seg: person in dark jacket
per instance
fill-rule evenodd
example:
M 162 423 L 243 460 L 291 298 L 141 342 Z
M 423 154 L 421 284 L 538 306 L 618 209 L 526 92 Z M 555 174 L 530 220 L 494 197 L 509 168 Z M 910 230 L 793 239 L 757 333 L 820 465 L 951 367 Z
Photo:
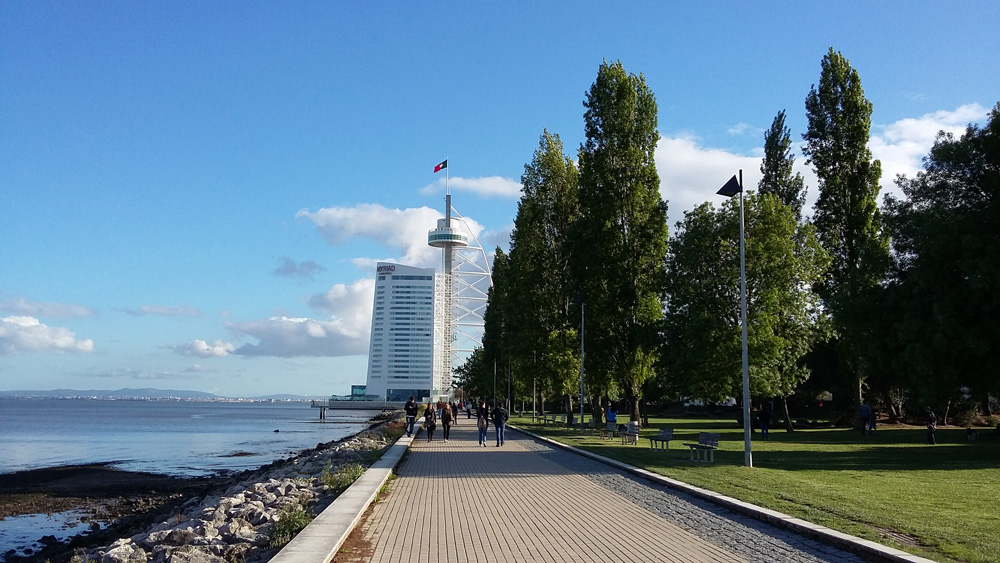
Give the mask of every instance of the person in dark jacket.
M 437 416 L 435 407 L 433 403 L 428 403 L 424 412 L 424 424 L 427 434 L 427 440 L 428 442 L 432 441 L 433 434 L 436 427 Z
M 477 426 L 479 433 L 479 445 L 486 448 L 486 437 L 488 428 L 489 412 L 485 401 L 481 401 L 479 406 L 477 409 Z
M 494 424 L 496 433 L 496 447 L 501 447 L 504 443 L 505 424 L 508 418 L 508 413 L 502 406 L 498 406 L 493 409 L 492 416 L 492 420 Z
M 451 405 L 450 403 L 446 403 L 443 408 L 441 418 L 444 442 L 448 442 L 450 434 L 450 430 L 454 420 Z
M 930 406 L 925 406 L 926 414 L 926 423 L 928 444 L 936 444 L 935 429 L 936 431 L 937 418 L 934 412 L 932 411 Z
M 414 396 L 411 395 L 404 407 L 406 424 L 406 433 L 408 437 L 412 437 L 414 430 L 415 420 L 418 409 Z

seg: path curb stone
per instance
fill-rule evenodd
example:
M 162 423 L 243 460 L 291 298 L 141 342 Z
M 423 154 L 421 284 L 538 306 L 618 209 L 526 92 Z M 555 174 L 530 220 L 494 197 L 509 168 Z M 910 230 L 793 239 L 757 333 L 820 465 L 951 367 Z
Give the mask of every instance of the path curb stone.
M 933 560 L 921 557 L 803 520 L 704 489 L 609 458 L 544 437 L 516 426 L 507 425 L 511 428 L 545 443 L 577 454 L 644 478 L 651 481 L 719 505 L 783 529 L 789 530 L 823 543 L 863 556 L 891 563 L 935 563 Z

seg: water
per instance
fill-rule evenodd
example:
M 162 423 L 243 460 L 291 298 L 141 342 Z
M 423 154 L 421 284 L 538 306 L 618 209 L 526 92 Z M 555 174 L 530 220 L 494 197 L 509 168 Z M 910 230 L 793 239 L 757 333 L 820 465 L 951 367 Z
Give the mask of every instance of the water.
M 337 440 L 363 430 L 375 411 L 329 411 L 326 422 L 318 421 L 319 411 L 302 402 L 209 402 L 68 399 L 0 399 L 0 474 L 40 468 L 93 463 L 109 463 L 117 469 L 160 473 L 179 476 L 203 476 L 258 467 L 280 458 L 288 457 L 322 442 Z
M 73 399 L 0 399 L 0 484 L 6 473 L 57 466 L 107 463 L 118 469 L 195 477 L 253 469 L 278 459 L 292 456 L 319 443 L 334 441 L 356 433 L 368 427 L 366 422 L 378 411 L 328 411 L 326 422 L 318 421 L 319 411 L 302 402 L 207 402 Z M 65 539 L 82 531 L 79 521 L 82 513 L 72 511 L 49 515 L 26 515 L 0 520 L 0 562 L 6 550 L 38 549 L 37 540 L 46 534 Z

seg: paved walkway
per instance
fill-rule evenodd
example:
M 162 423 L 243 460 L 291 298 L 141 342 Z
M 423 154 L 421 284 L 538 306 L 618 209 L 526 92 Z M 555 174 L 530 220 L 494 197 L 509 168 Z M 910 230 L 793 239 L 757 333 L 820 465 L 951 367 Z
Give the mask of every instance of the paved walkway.
M 439 427 L 433 442 L 427 442 L 423 433 L 415 440 L 384 500 L 376 504 L 360 531 L 368 548 L 338 555 L 335 561 L 500 563 L 534 561 L 545 562 L 620 561 L 625 562 L 838 561 L 861 562 L 861 558 L 640 479 L 596 461 L 551 447 L 508 428 L 506 444 L 497 449 L 492 427 L 487 448 L 479 447 L 473 421 L 462 419 L 445 444 Z

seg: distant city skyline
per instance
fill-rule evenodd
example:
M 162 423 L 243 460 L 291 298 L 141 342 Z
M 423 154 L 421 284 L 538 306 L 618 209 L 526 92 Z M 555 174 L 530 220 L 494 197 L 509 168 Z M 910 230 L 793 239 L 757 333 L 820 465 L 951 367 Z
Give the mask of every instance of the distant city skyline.
M 793 2 L 612 5 L 589 1 L 567 4 L 280 4 L 37 3 L 16 0 L 0 3 L 0 346 L 0 390 L 157 388 L 194 390 L 226 396 L 347 394 L 366 379 L 376 264 L 383 261 L 440 270 L 440 251 L 427 246 L 427 233 L 444 214 L 444 177 L 432 169 L 447 158 L 454 202 L 485 249 L 507 248 L 524 171 L 544 129 L 560 135 L 571 158 L 584 140 L 582 103 L 602 60 L 621 60 L 627 71 L 644 75 L 658 102 L 660 140 L 655 157 L 672 232 L 685 211 L 706 200 L 721 205 L 714 191 L 741 168 L 747 188 L 757 185 L 764 132 L 781 109 L 797 145 L 806 126 L 804 99 L 820 74 L 820 62 L 831 46 L 851 61 L 874 108 L 870 147 L 883 166 L 882 193 L 895 192 L 894 176 L 916 174 L 939 129 L 960 135 L 969 122 L 981 123 L 1000 97 L 999 4 L 981 0 L 946 6 L 935 2 L 802 4 Z M 818 191 L 814 175 L 799 151 L 795 163 L 808 183 L 807 216 Z

